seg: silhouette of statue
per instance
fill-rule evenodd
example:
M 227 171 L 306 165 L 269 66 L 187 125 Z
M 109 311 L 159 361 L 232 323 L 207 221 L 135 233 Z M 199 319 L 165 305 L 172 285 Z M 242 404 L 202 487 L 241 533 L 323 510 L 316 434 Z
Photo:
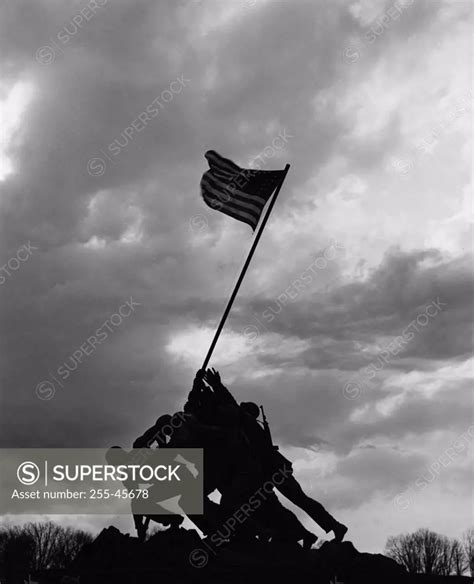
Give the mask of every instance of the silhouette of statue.
M 149 449 L 156 443 L 156 448 L 204 448 L 204 515 L 188 517 L 206 536 L 215 531 L 224 540 L 241 537 L 256 537 L 278 541 L 302 541 L 304 548 L 309 549 L 318 538 L 304 527 L 294 513 L 284 507 L 274 493 L 275 488 L 289 500 L 303 510 L 326 532 L 334 532 L 336 541 L 341 542 L 348 529 L 328 513 L 322 505 L 307 495 L 294 476 L 291 462 L 283 456 L 273 444 L 269 427 L 263 413 L 263 423 L 259 421 L 260 408 L 253 402 L 238 403 L 222 382 L 219 373 L 213 369 L 198 371 L 182 412 L 162 416 L 133 443 L 134 448 Z M 135 525 L 140 539 L 144 540 L 150 519 L 177 528 L 183 520 L 180 503 L 171 499 L 175 513 L 181 513 L 178 517 L 172 515 L 134 516 Z M 246 514 L 245 520 L 231 530 L 225 521 L 247 506 L 257 493 L 262 493 L 262 486 L 264 491 L 257 508 Z M 216 489 L 221 495 L 220 504 L 213 503 L 208 497 Z M 152 484 L 151 493 L 153 498 L 154 488 Z
M 240 420 L 242 431 L 250 444 L 253 452 L 259 456 L 267 479 L 280 472 L 283 481 L 275 485 L 278 491 L 293 503 L 307 513 L 326 533 L 333 532 L 337 542 L 342 541 L 347 531 L 347 527 L 339 522 L 327 512 L 321 504 L 305 494 L 301 486 L 293 475 L 291 462 L 281 455 L 278 451 L 278 447 L 273 446 L 268 425 L 263 429 L 258 422 L 259 412 L 258 406 L 252 402 L 243 402 L 240 406 Z M 237 403 L 229 391 L 222 383 L 219 374 L 214 370 L 208 370 L 203 378 L 211 385 L 215 392 L 225 404 L 237 406 Z

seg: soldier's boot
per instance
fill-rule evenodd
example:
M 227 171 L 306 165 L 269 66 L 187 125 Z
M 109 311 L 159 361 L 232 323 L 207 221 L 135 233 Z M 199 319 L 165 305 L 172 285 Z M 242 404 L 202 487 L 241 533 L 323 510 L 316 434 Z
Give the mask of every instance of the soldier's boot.
M 337 543 L 341 543 L 343 541 L 344 537 L 348 530 L 347 526 L 344 525 L 339 522 L 335 521 L 336 525 L 334 526 L 332 530 L 335 536 L 335 540 Z
M 303 538 L 303 549 L 307 550 L 311 549 L 312 545 L 314 545 L 318 539 L 318 537 L 314 534 L 310 532 L 308 532 Z
M 277 487 L 279 491 L 293 503 L 307 513 L 326 533 L 333 532 L 335 536 L 335 540 L 339 543 L 343 540 L 348 528 L 344 525 L 340 523 L 331 515 L 327 511 L 322 504 L 308 496 L 302 489 L 300 485 L 293 475 L 289 475 L 282 484 Z

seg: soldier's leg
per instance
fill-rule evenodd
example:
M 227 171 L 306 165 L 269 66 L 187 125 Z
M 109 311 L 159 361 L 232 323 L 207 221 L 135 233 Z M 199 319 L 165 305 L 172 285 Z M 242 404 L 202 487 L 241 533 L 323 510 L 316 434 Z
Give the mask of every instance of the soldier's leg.
M 218 529 L 222 521 L 222 513 L 219 505 L 210 500 L 206 497 L 204 497 L 204 504 L 203 515 L 189 515 L 187 516 L 205 535 L 209 535 Z
M 145 516 L 137 514 L 133 514 L 133 518 L 135 527 L 139 541 L 145 541 L 147 532 L 148 524 L 146 520 Z
M 323 505 L 305 494 L 300 485 L 293 475 L 288 475 L 283 483 L 276 486 L 279 492 L 283 494 L 288 499 L 307 513 L 326 533 L 333 531 L 338 541 L 342 541 L 347 529 L 346 527 L 341 524 L 331 515 L 327 512 Z
M 260 514 L 266 526 L 273 528 L 275 534 L 272 539 L 279 541 L 291 541 L 295 542 L 303 540 L 303 547 L 308 550 L 317 540 L 317 536 L 312 533 L 305 528 L 294 513 L 283 506 L 275 494 L 271 493 L 267 498 Z

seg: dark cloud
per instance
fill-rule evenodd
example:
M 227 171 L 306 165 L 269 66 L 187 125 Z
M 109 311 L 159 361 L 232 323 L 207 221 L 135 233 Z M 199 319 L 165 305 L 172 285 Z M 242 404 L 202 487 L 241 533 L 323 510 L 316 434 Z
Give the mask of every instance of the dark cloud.
M 258 314 L 269 332 L 307 340 L 311 346 L 301 353 L 299 363 L 309 368 L 354 370 L 380 361 L 382 352 L 405 332 L 405 339 L 389 358 L 392 366 L 413 368 L 413 359 L 434 359 L 466 358 L 472 353 L 472 324 L 470 318 L 473 308 L 474 287 L 470 255 L 446 261 L 436 249 L 411 253 L 392 250 L 367 279 L 358 282 L 334 286 L 331 290 L 317 293 L 310 297 L 297 297 L 292 301 L 290 291 L 282 297 L 253 300 L 242 314 Z M 278 362 L 278 356 L 262 354 L 261 361 L 270 365 Z M 245 325 L 236 323 L 236 328 L 241 330 Z M 297 276 L 288 281 L 290 286 Z M 241 323 L 248 322 L 242 316 Z
M 429 454 L 397 451 L 397 444 L 435 433 L 462 430 L 469 420 L 467 385 L 463 364 L 471 352 L 472 272 L 468 255 L 444 244 L 467 232 L 446 192 L 456 197 L 466 186 L 468 171 L 446 164 L 439 187 L 419 178 L 415 169 L 409 178 L 380 170 L 386 158 L 411 145 L 409 133 L 422 113 L 415 109 L 407 114 L 389 78 L 407 79 L 408 92 L 429 91 L 423 68 L 437 54 L 432 42 L 447 43 L 462 24 L 469 6 L 418 1 L 387 27 L 374 44 L 359 45 L 372 24 L 356 16 L 369 2 L 290 2 L 167 2 L 107 0 L 89 20 L 73 21 L 88 2 L 8 0 L 2 9 L 0 40 L 2 81 L 0 101 L 16 86 L 31 97 L 5 149 L 14 171 L 3 179 L 0 222 L 3 264 L 15 257 L 21 245 L 32 245 L 32 255 L 0 285 L 2 340 L 2 446 L 90 446 L 127 445 L 162 413 L 181 408 L 197 365 L 170 345 L 181 335 L 190 335 L 186 347 L 204 356 L 197 333 L 214 327 L 248 246 L 248 229 L 206 208 L 197 193 L 206 149 L 214 148 L 248 166 L 280 133 L 287 137 L 283 147 L 264 160 L 267 169 L 293 164 L 285 188 L 226 328 L 243 346 L 241 355 L 221 369 L 238 397 L 265 404 L 275 438 L 284 448 L 301 447 L 335 457 L 339 484 L 332 480 L 330 503 L 355 508 L 375 494 L 386 496 L 405 483 Z M 390 342 L 438 297 L 444 308 L 369 380 L 365 378 L 356 399 L 344 392 L 345 383 L 378 359 Z M 130 298 L 139 305 L 86 354 L 81 348 Z M 311 264 L 317 266 L 310 285 L 280 308 L 277 301 Z M 398 192 L 407 186 L 408 214 L 412 213 L 413 241 L 403 241 L 402 199 L 379 187 L 386 184 Z M 160 112 L 127 135 L 127 129 L 158 100 Z M 361 49 L 356 63 L 343 58 L 349 47 Z M 316 264 L 332 245 L 337 247 L 335 258 Z M 440 245 L 425 244 L 439 227 Z M 58 378 L 58 368 L 71 367 L 67 379 Z M 271 308 L 276 313 L 270 322 L 262 315 Z M 427 126 L 434 124 L 426 105 Z M 55 396 L 44 400 L 53 384 Z M 440 87 L 438 99 L 451 88 Z

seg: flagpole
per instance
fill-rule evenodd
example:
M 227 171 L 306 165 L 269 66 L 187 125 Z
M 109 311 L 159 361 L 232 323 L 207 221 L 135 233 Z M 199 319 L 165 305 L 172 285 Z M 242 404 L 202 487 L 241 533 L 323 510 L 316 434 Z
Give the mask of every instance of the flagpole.
M 218 326 L 207 354 L 202 366 L 202 369 L 206 369 L 226 320 L 238 292 L 251 260 L 253 256 L 269 217 L 290 167 L 290 165 L 286 164 L 281 180 L 274 193 L 267 210 L 255 237 L 253 243 L 234 288 Z

